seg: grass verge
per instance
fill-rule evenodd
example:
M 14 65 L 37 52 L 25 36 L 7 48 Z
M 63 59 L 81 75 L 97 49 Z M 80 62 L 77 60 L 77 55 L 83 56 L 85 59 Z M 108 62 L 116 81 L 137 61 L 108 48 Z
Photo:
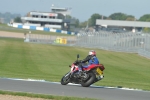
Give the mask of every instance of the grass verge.
M 38 94 L 28 93 L 18 92 L 4 91 L 0 91 L 0 94 L 7 95 L 20 96 L 30 97 L 33 98 L 40 98 L 54 100 L 95 100 L 97 99 L 85 98 L 80 98 L 74 97 L 60 96 L 48 95 Z

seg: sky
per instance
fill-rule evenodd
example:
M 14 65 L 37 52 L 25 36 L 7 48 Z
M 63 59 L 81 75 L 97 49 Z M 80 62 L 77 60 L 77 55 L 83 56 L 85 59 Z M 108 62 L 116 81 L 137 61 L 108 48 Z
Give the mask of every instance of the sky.
M 7 12 L 20 14 L 23 16 L 25 16 L 28 12 L 32 11 L 36 11 L 51 12 L 51 5 L 53 4 L 58 7 L 61 7 L 72 8 L 71 11 L 71 16 L 72 16 L 78 19 L 82 22 L 88 20 L 91 16 L 93 14 L 97 13 L 104 16 L 108 16 L 107 17 L 114 13 L 118 13 L 120 12 L 128 15 L 132 15 L 135 16 L 136 19 L 138 19 L 142 16 L 146 14 L 150 14 L 150 0 L 0 0 L 0 13 L 3 13 Z

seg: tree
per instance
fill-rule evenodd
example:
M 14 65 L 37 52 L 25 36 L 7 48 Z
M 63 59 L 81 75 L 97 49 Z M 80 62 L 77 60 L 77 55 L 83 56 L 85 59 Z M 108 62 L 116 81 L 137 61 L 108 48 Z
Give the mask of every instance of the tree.
M 22 23 L 22 21 L 20 17 L 16 17 L 15 19 L 14 17 L 14 22 L 21 23 Z
M 126 21 L 134 21 L 135 19 L 136 18 L 128 17 L 127 17 Z
M 138 19 L 140 20 L 138 21 L 143 21 L 150 22 L 150 14 L 146 14 L 144 15 Z M 143 27 L 143 32 L 150 32 L 150 28 L 146 27 L 144 29 Z
M 126 19 L 126 21 L 135 21 L 135 17 L 131 15 L 128 15 Z
M 150 32 L 150 28 L 145 27 L 143 30 L 143 32 L 149 33 Z
M 0 18 L 1 18 L 5 19 L 3 21 L 4 23 L 8 23 L 13 19 L 18 16 L 22 16 L 19 14 L 11 14 L 10 12 L 6 12 L 4 13 L 0 13 Z
M 70 19 L 70 20 L 74 21 L 74 25 L 75 27 L 79 27 L 79 22 L 80 24 L 79 19 L 76 18 L 69 15 L 66 15 L 66 19 Z
M 68 15 L 66 15 L 66 19 L 72 19 L 72 16 Z
M 111 18 L 113 20 L 126 20 L 128 16 L 126 14 L 122 13 L 115 13 L 113 14 L 112 14 L 108 17 Z
M 76 23 L 75 21 L 75 27 L 79 27 L 79 23 L 80 23 L 79 19 L 75 19 Z
M 80 28 L 85 28 L 87 25 L 88 21 L 83 21 L 85 22 L 81 22 L 79 25 Z
M 139 21 L 145 21 L 150 22 L 150 14 L 146 14 L 144 15 L 141 17 L 140 17 Z
M 95 26 L 96 24 L 96 19 L 106 19 L 107 17 L 96 13 L 95 14 L 94 13 L 88 21 L 89 22 L 89 26 Z

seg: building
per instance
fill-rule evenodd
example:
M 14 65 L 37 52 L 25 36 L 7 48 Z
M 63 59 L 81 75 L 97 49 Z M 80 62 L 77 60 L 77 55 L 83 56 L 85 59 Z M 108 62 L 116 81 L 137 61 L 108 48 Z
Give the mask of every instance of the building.
M 70 15 L 71 13 L 71 12 L 68 8 L 64 8 L 56 7 L 53 5 L 52 4 L 51 11 L 52 12 L 47 12 L 33 11 L 29 12 L 26 17 L 23 17 L 21 18 L 23 22 L 23 25 L 31 26 L 42 27 L 57 29 L 60 29 L 69 31 L 71 23 L 70 25 L 71 22 L 72 24 L 72 20 L 68 20 L 66 19 L 66 15 Z
M 146 22 L 136 21 L 128 21 L 114 20 L 108 20 L 96 19 L 96 24 L 97 26 L 112 27 L 130 27 L 133 29 L 130 31 L 134 32 L 138 29 L 140 28 L 141 29 L 144 27 L 150 27 L 150 22 Z
M 52 4 L 51 9 L 52 12 L 56 13 L 60 13 L 64 15 L 65 17 L 67 15 L 71 15 L 71 8 L 63 8 L 57 7 Z

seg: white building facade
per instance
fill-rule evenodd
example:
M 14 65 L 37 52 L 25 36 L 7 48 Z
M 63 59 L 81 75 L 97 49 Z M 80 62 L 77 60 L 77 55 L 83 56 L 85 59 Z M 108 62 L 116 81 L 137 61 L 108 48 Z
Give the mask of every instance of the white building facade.
M 23 22 L 23 25 L 28 26 L 44 27 L 48 28 L 57 29 L 62 29 L 69 30 L 65 28 L 69 28 L 69 22 L 65 22 L 66 15 L 70 15 L 70 11 L 66 8 L 60 8 L 54 6 L 54 4 L 51 8 L 51 12 L 46 12 L 32 11 L 28 13 L 26 17 L 23 17 L 21 18 Z

